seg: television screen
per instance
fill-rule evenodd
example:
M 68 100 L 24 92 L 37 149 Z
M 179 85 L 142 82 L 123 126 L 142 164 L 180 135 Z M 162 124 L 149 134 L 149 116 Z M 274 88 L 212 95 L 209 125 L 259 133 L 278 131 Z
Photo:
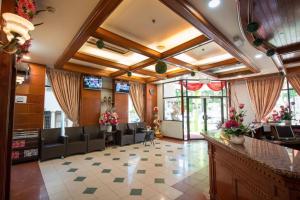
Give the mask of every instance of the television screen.
M 129 83 L 117 82 L 115 87 L 115 91 L 119 93 L 129 93 L 130 88 L 130 84 Z
M 84 76 L 83 81 L 83 85 L 84 89 L 100 90 L 102 87 L 102 79 L 100 77 L 92 76 Z

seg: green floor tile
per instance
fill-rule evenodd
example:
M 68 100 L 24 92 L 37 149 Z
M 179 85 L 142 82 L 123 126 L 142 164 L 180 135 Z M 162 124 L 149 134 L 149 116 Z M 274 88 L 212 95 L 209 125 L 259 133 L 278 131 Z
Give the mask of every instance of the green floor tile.
M 136 156 L 136 154 L 129 154 L 129 156 Z
M 176 161 L 176 158 L 172 158 L 170 159 L 168 160 L 170 161 Z
M 141 161 L 148 161 L 148 158 L 141 158 Z
M 102 173 L 110 173 L 111 171 L 111 169 L 104 169 L 103 168 Z
M 173 151 L 171 150 L 166 151 L 169 153 L 173 153 Z
M 155 167 L 162 167 L 163 165 L 164 164 L 157 163 L 156 162 Z
M 145 150 L 142 152 L 149 152 L 149 150 Z
M 166 182 L 165 181 L 163 178 L 155 178 L 154 181 L 154 183 L 158 184 L 162 184 Z
M 79 176 L 80 177 L 76 177 L 73 181 L 77 181 L 81 182 L 85 180 L 86 178 L 87 177 L 83 177 Z
M 128 163 L 124 163 L 123 166 L 130 166 L 130 164 Z
M 126 150 L 120 150 L 120 152 L 126 152 Z
M 100 162 L 96 162 L 91 165 L 95 166 L 100 166 L 102 164 Z
M 155 149 L 162 149 L 160 147 L 156 147 Z
M 83 194 L 94 194 L 97 189 L 98 188 L 91 188 L 90 187 L 86 188 L 83 192 Z
M 142 195 L 142 189 L 131 189 L 130 194 L 132 196 L 138 196 Z
M 173 170 L 173 174 L 180 174 L 180 171 L 178 170 Z
M 115 178 L 113 182 L 119 183 L 123 183 L 125 179 L 126 178 L 118 177 L 116 178 Z
M 145 174 L 146 172 L 146 170 L 137 170 L 137 174 Z
M 61 164 L 63 165 L 69 165 L 73 162 L 65 162 L 63 163 Z
M 113 160 L 120 160 L 120 158 L 113 158 Z
M 159 157 L 163 155 L 161 154 L 155 154 L 155 156 Z
M 134 147 L 134 149 L 139 149 L 139 147 Z
M 75 172 L 79 169 L 74 168 L 70 168 L 67 172 Z
M 112 154 L 108 153 L 105 153 L 104 156 L 110 156 Z
M 85 160 L 92 160 L 94 158 L 92 157 L 89 157 L 85 158 Z

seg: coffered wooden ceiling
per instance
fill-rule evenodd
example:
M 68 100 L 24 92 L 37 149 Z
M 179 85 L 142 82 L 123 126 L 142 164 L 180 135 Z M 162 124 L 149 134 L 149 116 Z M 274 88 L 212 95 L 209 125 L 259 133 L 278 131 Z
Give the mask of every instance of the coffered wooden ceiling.
M 265 53 L 269 49 L 274 49 L 276 53 L 273 57 L 273 59 L 279 69 L 284 71 L 291 67 L 300 67 L 300 1 L 298 0 L 249 0 L 239 0 L 238 3 L 242 27 L 248 40 L 252 43 L 255 38 L 260 38 L 264 40 L 264 43 L 260 46 L 256 48 Z M 260 26 L 257 32 L 253 35 L 246 31 L 246 27 L 249 22 L 257 22 Z
M 138 81 L 143 83 L 152 82 L 191 73 L 192 71 L 204 73 L 216 79 L 229 77 L 246 74 L 251 74 L 259 72 L 255 65 L 215 28 L 187 1 L 183 0 L 109 0 L 111 1 L 100 0 L 98 4 L 82 26 L 72 41 L 61 56 L 56 62 L 55 67 L 67 70 L 110 77 L 118 79 Z M 167 63 L 168 69 L 165 74 L 159 74 L 155 72 L 155 65 L 159 59 Z M 98 39 L 104 40 L 104 48 L 100 49 L 95 44 Z M 126 72 L 132 72 L 132 76 L 128 77 Z

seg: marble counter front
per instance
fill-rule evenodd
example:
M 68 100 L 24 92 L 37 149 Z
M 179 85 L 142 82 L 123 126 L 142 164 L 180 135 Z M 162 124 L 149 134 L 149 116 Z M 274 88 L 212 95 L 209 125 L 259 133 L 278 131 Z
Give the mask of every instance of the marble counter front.
M 300 192 L 299 188 L 300 184 L 300 151 L 264 141 L 248 137 L 245 136 L 245 143 L 242 145 L 231 144 L 227 139 L 220 137 L 220 132 L 214 132 L 212 133 L 203 133 L 204 138 L 208 141 L 209 146 L 210 168 L 210 176 L 211 182 L 210 191 L 212 199 L 216 199 L 220 200 L 227 199 L 251 199 L 296 199 L 300 198 Z

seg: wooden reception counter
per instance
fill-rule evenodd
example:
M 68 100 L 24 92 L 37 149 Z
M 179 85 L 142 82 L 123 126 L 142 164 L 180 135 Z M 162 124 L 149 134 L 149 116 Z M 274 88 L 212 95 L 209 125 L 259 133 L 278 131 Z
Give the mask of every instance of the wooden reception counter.
M 210 190 L 211 200 L 296 200 L 300 200 L 300 151 L 288 148 L 275 144 L 247 137 L 246 138 L 244 145 L 235 145 L 230 143 L 226 140 L 220 138 L 220 133 L 207 133 L 203 135 L 208 142 L 209 147 L 208 147 L 210 170 Z

